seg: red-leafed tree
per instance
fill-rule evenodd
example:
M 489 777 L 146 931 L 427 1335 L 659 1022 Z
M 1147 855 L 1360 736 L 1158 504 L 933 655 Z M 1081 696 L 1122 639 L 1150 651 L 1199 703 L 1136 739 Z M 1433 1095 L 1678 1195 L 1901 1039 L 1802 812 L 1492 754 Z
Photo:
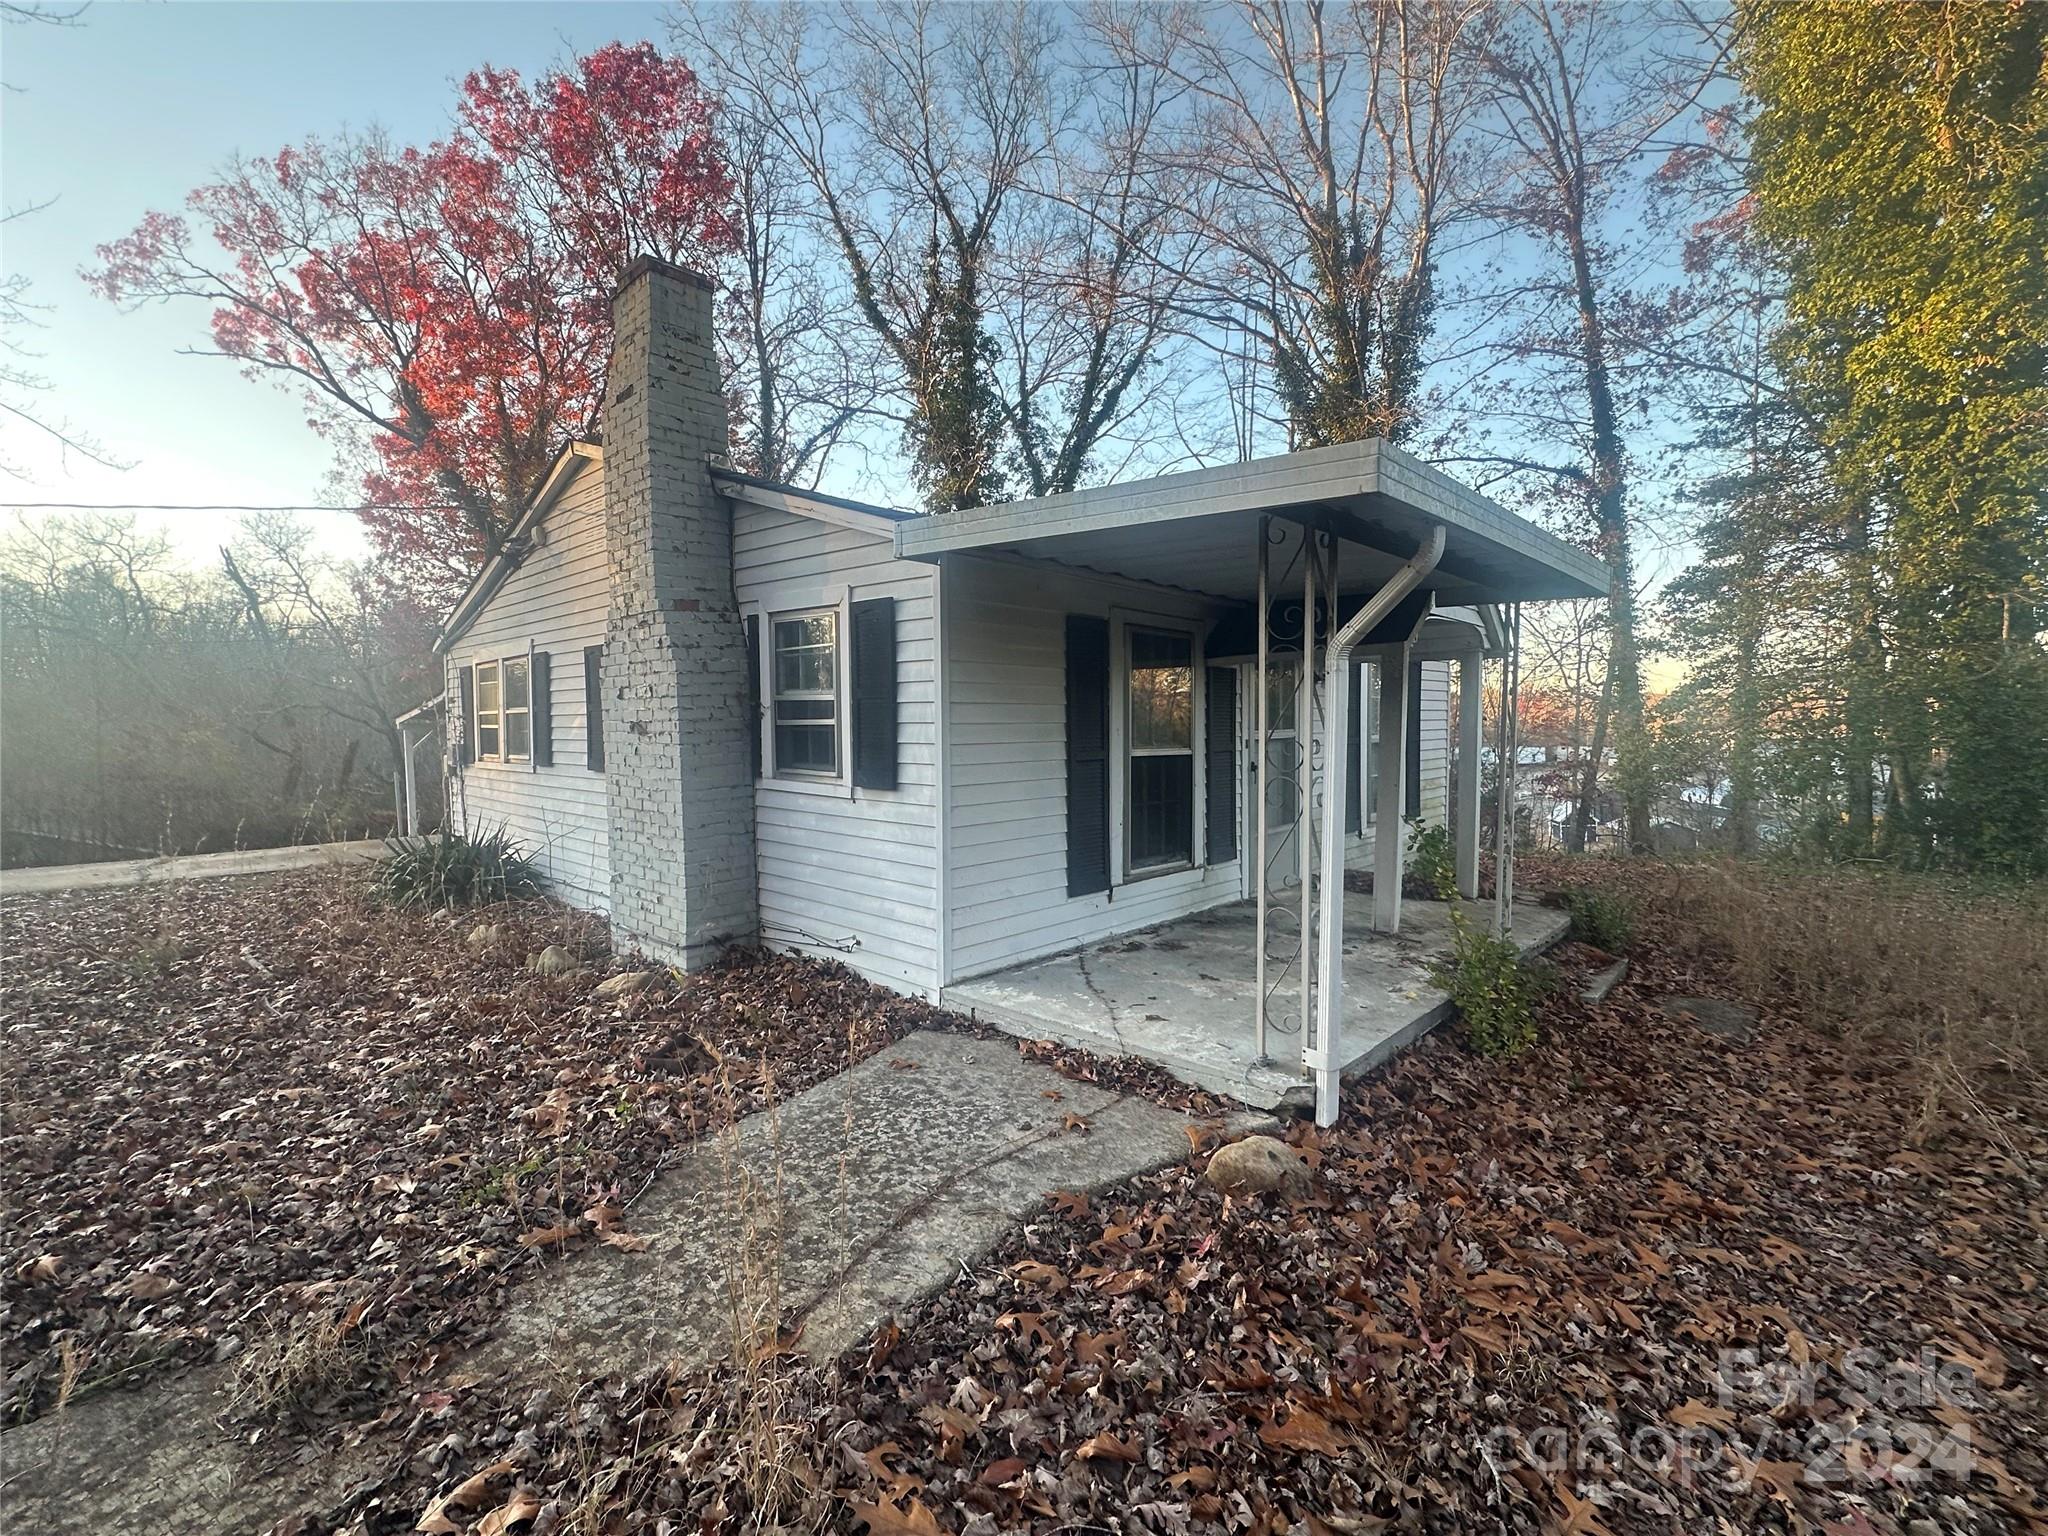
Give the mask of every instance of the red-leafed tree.
M 609 295 L 626 263 L 644 253 L 708 270 L 735 246 L 731 180 L 694 72 L 649 44 L 611 44 L 535 81 L 487 67 L 464 80 L 449 136 L 423 147 L 396 146 L 382 133 L 350 134 L 231 164 L 219 180 L 190 194 L 187 216 L 151 212 L 132 234 L 101 248 L 88 281 L 117 303 L 196 298 L 212 303 L 213 350 L 305 393 L 314 428 L 335 440 L 343 482 L 359 487 L 371 540 L 422 590 L 443 598 L 492 553 L 564 438 L 595 427 L 609 345 Z

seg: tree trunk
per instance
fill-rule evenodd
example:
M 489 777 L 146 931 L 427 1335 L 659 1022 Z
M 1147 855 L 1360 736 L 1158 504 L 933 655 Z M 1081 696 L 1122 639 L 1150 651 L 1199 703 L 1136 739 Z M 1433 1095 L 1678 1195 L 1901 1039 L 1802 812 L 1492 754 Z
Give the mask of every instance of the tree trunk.
M 1876 600 L 1868 508 L 1860 502 L 1852 503 L 1843 524 L 1850 611 L 1849 661 L 1845 692 L 1844 786 L 1849 856 L 1867 856 L 1873 845 L 1873 772 L 1878 753 L 1877 704 L 1883 669 L 1881 643 L 1876 630 Z M 1887 816 L 1888 831 L 1895 831 L 1896 816 Z M 1895 774 L 1892 791 L 1900 787 Z
M 1574 821 L 1580 848 L 1593 817 L 1598 778 L 1610 723 L 1616 736 L 1618 776 L 1625 792 L 1625 843 L 1631 848 L 1647 846 L 1650 790 L 1645 760 L 1647 746 L 1636 631 L 1632 560 L 1626 502 L 1625 458 L 1612 395 L 1605 337 L 1581 201 L 1569 206 L 1567 238 L 1581 339 L 1581 356 L 1592 431 L 1592 485 L 1598 545 L 1609 574 L 1609 660 L 1592 752 L 1584 769 Z

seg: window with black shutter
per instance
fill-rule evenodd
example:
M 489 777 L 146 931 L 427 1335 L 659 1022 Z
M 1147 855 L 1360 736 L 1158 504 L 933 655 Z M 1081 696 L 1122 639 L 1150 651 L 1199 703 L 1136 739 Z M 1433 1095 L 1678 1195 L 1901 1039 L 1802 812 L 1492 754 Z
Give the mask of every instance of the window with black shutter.
M 1239 818 L 1238 814 L 1236 757 L 1238 669 L 1218 666 L 1206 668 L 1205 729 L 1206 774 L 1205 779 L 1206 863 L 1213 865 L 1230 862 L 1238 856 Z
M 534 651 L 532 658 L 532 763 L 536 767 L 553 767 L 551 657 L 547 651 Z
M 850 606 L 851 672 L 853 691 L 853 783 L 860 788 L 894 790 L 898 787 L 898 688 L 895 598 L 886 597 L 853 602 Z
M 1109 805 L 1109 627 L 1107 619 L 1088 615 L 1067 615 L 1065 623 L 1065 667 L 1068 895 L 1072 897 L 1108 890 L 1110 884 Z
M 750 760 L 753 776 L 757 779 L 763 775 L 763 735 L 760 635 L 760 618 L 757 613 L 745 616 L 744 627 L 747 676 L 746 695 L 749 719 L 751 723 L 750 746 Z
M 459 749 L 458 761 L 465 765 L 475 762 L 475 744 L 475 678 L 476 670 L 474 665 L 463 665 L 458 672 L 458 684 L 460 711 L 457 733 Z
M 584 647 L 583 653 L 585 720 L 586 766 L 593 771 L 603 771 L 605 766 L 602 677 L 603 645 Z

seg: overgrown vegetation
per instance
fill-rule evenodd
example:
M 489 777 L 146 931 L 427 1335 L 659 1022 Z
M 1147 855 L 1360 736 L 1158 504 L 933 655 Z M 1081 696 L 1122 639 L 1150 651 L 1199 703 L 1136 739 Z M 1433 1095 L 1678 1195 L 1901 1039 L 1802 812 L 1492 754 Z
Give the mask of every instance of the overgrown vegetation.
M 1623 893 L 1597 888 L 1588 888 L 1567 893 L 1567 905 L 1571 918 L 1571 934 L 1573 938 L 1614 955 L 1625 953 L 1633 939 L 1636 920 L 1635 902 Z
M 1524 878 L 1569 886 L 1574 902 L 1629 901 L 1660 940 L 1710 958 L 1750 1002 L 1783 1010 L 1847 1035 L 1895 1041 L 1911 1053 L 1923 1077 L 1919 1133 L 1930 1134 L 1949 1110 L 1966 1110 L 1991 1094 L 2039 1094 L 2048 1064 L 2048 894 L 2033 886 L 1963 881 L 1860 865 L 1828 866 L 1747 860 L 1632 866 L 1611 861 L 1566 859 L 1532 863 Z
M 537 866 L 503 827 L 467 836 L 445 830 L 416 838 L 391 839 L 388 856 L 380 863 L 370 890 L 375 900 L 400 910 L 438 910 L 529 898 L 541 894 L 543 882 Z

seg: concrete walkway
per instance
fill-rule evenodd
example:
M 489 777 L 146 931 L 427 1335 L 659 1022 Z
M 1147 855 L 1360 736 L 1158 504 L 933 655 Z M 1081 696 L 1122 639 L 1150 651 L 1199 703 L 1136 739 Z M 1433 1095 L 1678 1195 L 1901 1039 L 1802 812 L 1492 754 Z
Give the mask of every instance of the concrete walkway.
M 733 1300 L 796 1316 L 806 1350 L 823 1359 L 852 1346 L 880 1321 L 949 1282 L 1054 1190 L 1095 1190 L 1189 1155 L 1188 1118 L 1145 1101 L 1062 1078 L 1003 1042 L 921 1031 L 730 1135 L 690 1146 L 623 1223 L 650 1243 L 645 1254 L 593 1249 L 573 1256 L 523 1292 L 520 1306 L 489 1344 L 456 1367 L 461 1376 L 525 1376 L 540 1382 L 641 1369 L 664 1360 L 696 1367 L 730 1351 Z M 1264 1116 L 1238 1116 L 1231 1131 L 1267 1126 Z
M 800 1319 L 805 1348 L 829 1357 L 978 1261 L 1051 1190 L 1097 1189 L 1189 1155 L 1188 1118 L 1148 1102 L 1071 1081 L 1021 1057 L 1011 1043 L 921 1031 L 724 1136 L 687 1146 L 619 1223 L 649 1244 L 642 1254 L 595 1246 L 566 1257 L 518 1289 L 495 1338 L 449 1368 L 450 1382 L 508 1378 L 549 1387 L 671 1360 L 687 1368 L 706 1364 L 730 1349 L 733 1298 Z M 252 1466 L 238 1437 L 215 1422 L 226 1407 L 227 1372 L 211 1368 L 92 1398 L 0 1438 L 0 1503 L 7 1530 L 39 1533 L 161 1531 L 193 1536 L 258 1531 L 296 1510 L 329 1504 L 373 1464 L 374 1444 L 277 1471 Z M 1231 1132 L 1265 1125 L 1262 1117 L 1237 1116 Z
M 367 840 L 205 854 L 28 868 L 0 871 L 0 896 L 95 888 L 132 886 L 184 880 L 276 872 L 323 864 L 377 858 L 385 847 L 381 840 Z

